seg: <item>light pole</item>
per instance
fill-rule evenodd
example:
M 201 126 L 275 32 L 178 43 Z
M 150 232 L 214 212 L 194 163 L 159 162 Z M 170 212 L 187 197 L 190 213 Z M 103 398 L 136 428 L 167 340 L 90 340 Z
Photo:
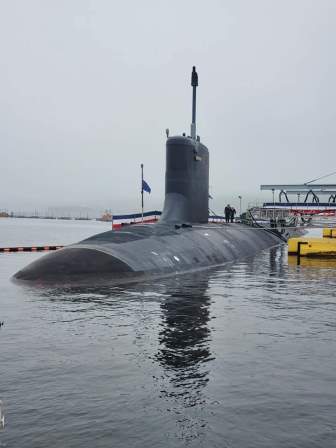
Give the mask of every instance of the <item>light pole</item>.
M 141 162 L 141 213 L 142 221 L 143 223 L 144 207 L 144 191 L 143 186 L 144 182 L 143 177 L 143 168 L 144 166 Z
M 238 196 L 240 203 L 239 207 L 240 205 L 240 216 L 241 218 L 242 210 L 242 196 L 240 195 Z

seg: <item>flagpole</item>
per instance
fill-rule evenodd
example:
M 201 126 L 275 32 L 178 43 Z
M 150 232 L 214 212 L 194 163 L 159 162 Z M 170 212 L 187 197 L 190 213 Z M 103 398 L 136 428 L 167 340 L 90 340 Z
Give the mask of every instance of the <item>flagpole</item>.
M 142 214 L 142 221 L 143 223 L 144 206 L 144 198 L 143 181 L 143 164 L 141 164 L 141 198 Z

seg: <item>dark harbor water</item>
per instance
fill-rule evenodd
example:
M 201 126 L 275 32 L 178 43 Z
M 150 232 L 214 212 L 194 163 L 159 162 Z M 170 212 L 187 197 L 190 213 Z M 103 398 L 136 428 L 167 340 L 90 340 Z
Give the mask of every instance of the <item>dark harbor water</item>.
M 0 329 L 0 399 L 4 404 L 6 427 L 0 433 L 0 446 L 25 448 L 142 447 L 303 447 L 336 447 L 336 329 L 335 264 L 329 261 L 295 264 L 295 260 L 288 260 L 285 246 L 259 253 L 256 257 L 208 271 L 118 287 L 32 289 L 11 283 L 10 276 L 41 254 L 0 254 L 0 320 L 5 324 Z M 107 224 L 88 222 L 62 222 L 0 219 L 0 244 L 65 244 L 107 229 Z

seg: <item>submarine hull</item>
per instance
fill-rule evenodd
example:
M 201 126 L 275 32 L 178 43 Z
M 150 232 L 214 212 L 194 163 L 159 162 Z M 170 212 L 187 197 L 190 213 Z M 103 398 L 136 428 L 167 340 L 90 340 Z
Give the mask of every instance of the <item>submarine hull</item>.
M 73 283 L 77 281 L 92 281 L 101 279 L 114 281 L 119 279 L 132 278 L 143 275 L 161 275 L 191 271 L 197 269 L 219 265 L 236 260 L 240 258 L 252 256 L 259 251 L 274 246 L 283 242 L 276 234 L 264 229 L 251 227 L 240 224 L 202 224 L 182 227 L 161 223 L 153 225 L 137 225 L 126 230 L 110 231 L 99 234 L 75 244 L 46 255 L 34 262 L 15 274 L 14 279 L 23 281 L 43 283 Z

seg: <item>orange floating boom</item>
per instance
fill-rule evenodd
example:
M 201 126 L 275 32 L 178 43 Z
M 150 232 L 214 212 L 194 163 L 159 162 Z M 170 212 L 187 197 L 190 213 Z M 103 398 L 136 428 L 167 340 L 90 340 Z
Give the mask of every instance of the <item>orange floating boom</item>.
M 17 247 L 0 247 L 0 253 L 19 252 L 31 252 L 44 251 L 48 251 L 57 250 L 62 248 L 65 246 L 56 245 L 58 246 L 41 246 L 21 247 L 23 246 Z

